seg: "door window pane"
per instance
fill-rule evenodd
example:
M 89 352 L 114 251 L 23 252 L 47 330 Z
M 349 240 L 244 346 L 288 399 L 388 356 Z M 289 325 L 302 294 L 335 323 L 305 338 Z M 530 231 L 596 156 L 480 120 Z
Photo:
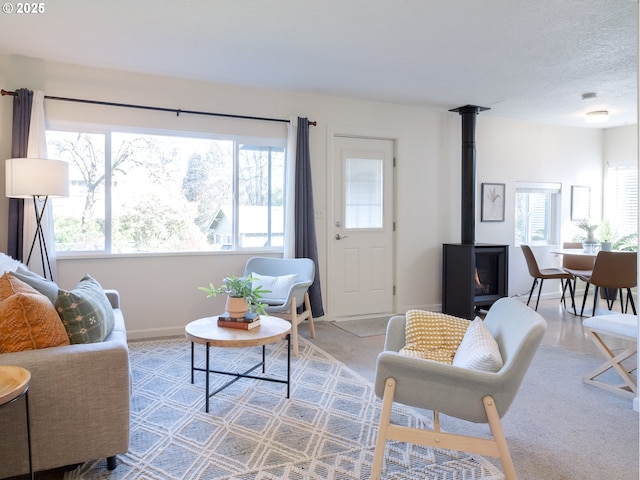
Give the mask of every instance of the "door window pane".
M 379 159 L 369 159 L 347 158 L 345 166 L 345 229 L 378 229 L 383 227 L 383 161 Z

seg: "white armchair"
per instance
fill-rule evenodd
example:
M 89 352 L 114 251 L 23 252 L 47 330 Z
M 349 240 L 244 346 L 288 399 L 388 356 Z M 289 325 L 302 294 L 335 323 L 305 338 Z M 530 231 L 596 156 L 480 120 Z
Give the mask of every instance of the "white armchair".
M 378 355 L 375 383 L 376 394 L 383 399 L 383 403 L 371 477 L 379 480 L 382 469 L 386 440 L 395 440 L 420 444 L 440 448 L 500 457 L 507 480 L 516 479 L 515 471 L 500 421 L 509 408 L 515 396 L 546 329 L 546 322 L 540 315 L 517 300 L 503 297 L 493 305 L 487 315 L 484 322 L 489 331 L 498 344 L 504 365 L 498 372 L 488 372 L 458 367 L 443 363 L 405 356 L 398 353 L 405 343 L 405 316 L 393 316 L 388 324 L 384 351 Z M 434 411 L 434 430 L 430 431 L 393 425 L 390 421 L 393 402 Z M 440 432 L 438 412 L 472 422 L 489 424 L 493 438 L 481 438 Z
M 263 287 L 272 292 L 264 297 L 261 301 L 268 305 L 264 308 L 268 314 L 283 318 L 292 323 L 292 331 L 291 335 L 294 355 L 298 356 L 298 325 L 306 319 L 308 320 L 311 338 L 315 338 L 315 332 L 312 313 L 308 293 L 308 289 L 315 279 L 315 264 L 311 259 L 305 258 L 288 259 L 264 257 L 252 257 L 246 262 L 244 277 L 251 275 L 254 279 L 254 283 L 260 283 Z M 302 310 L 299 314 L 298 309 L 303 306 Z

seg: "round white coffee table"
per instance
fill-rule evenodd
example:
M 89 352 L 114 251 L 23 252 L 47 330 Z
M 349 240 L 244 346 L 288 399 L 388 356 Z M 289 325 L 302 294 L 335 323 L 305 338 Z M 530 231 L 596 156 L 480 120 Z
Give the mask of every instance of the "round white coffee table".
M 234 383 L 241 378 L 249 378 L 278 383 L 283 383 L 287 385 L 286 398 L 290 397 L 290 370 L 291 366 L 290 343 L 291 324 L 285 320 L 275 317 L 260 315 L 260 325 L 249 330 L 232 328 L 218 327 L 216 316 L 202 318 L 189 323 L 185 328 L 185 337 L 191 341 L 191 383 L 194 384 L 194 371 L 200 371 L 205 372 L 205 411 L 209 413 L 209 398 Z M 244 372 L 240 373 L 212 370 L 210 364 L 210 350 L 211 346 L 231 348 L 262 346 L 262 361 Z M 254 375 L 250 373 L 262 366 L 262 373 L 265 374 L 266 345 L 275 343 L 286 338 L 287 342 L 287 380 Z M 209 378 L 211 373 L 226 375 L 236 377 L 210 393 Z M 194 343 L 204 344 L 206 348 L 205 369 L 194 366 Z

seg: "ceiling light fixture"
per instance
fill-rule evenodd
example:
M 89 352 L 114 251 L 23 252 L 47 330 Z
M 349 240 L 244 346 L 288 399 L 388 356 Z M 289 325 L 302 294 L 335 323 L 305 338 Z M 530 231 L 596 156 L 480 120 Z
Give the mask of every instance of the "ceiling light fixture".
M 597 123 L 606 122 L 608 119 L 609 112 L 605 110 L 598 110 L 600 111 L 595 111 L 587 112 L 586 115 L 586 122 L 591 123 Z

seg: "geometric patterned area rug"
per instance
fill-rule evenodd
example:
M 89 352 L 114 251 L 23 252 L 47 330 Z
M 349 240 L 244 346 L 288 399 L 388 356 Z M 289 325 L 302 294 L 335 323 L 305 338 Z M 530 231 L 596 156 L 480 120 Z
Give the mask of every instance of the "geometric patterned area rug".
M 300 355 L 292 358 L 290 399 L 286 399 L 286 385 L 243 378 L 211 398 L 209 414 L 204 411 L 204 372 L 195 372 L 195 385 L 190 383 L 190 343 L 185 338 L 135 342 L 129 344 L 133 382 L 130 448 L 126 455 L 119 455 L 116 469 L 108 472 L 105 459 L 84 464 L 65 474 L 65 480 L 94 479 L 194 480 L 313 479 L 359 480 L 369 478 L 381 404 L 368 381 L 305 339 L 300 338 Z M 503 480 L 504 476 L 497 467 L 481 456 L 422 447 L 398 442 L 387 442 L 383 472 L 383 479 Z M 218 370 L 241 372 L 261 361 L 261 347 L 247 348 L 211 348 L 211 367 Z M 267 346 L 266 376 L 286 378 L 286 341 Z M 431 419 L 410 408 L 397 405 L 393 413 L 393 423 L 431 428 Z M 211 374 L 211 391 L 232 377 Z M 204 366 L 205 346 L 196 344 L 196 365 Z

